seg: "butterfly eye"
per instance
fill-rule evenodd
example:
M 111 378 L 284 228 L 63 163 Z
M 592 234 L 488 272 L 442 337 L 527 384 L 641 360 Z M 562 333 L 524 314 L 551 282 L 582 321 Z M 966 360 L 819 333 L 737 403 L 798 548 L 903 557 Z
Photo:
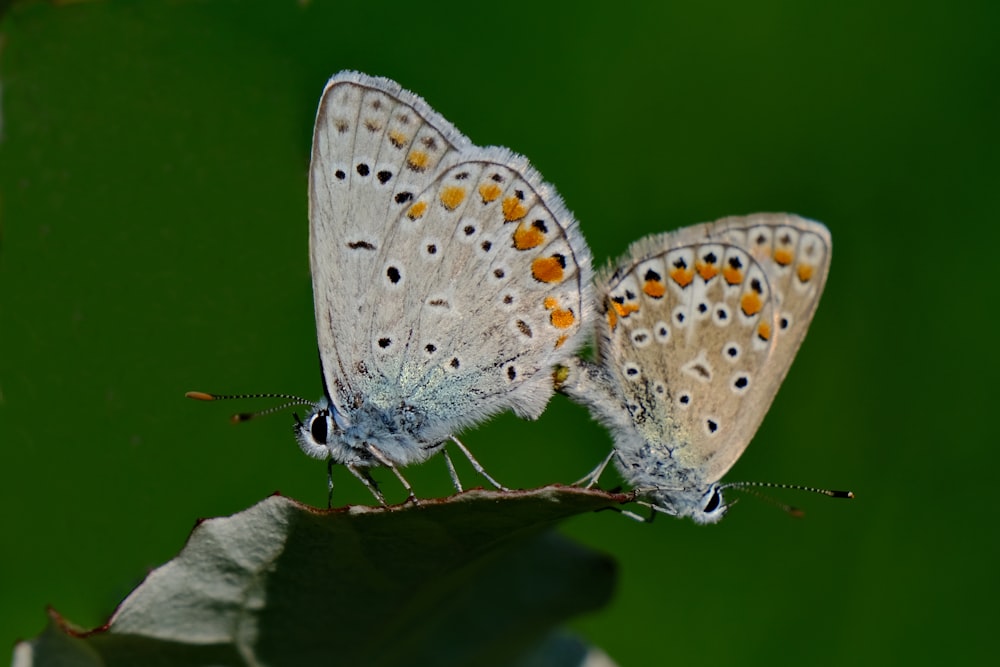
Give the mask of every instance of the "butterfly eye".
M 327 444 L 328 430 L 327 422 L 328 412 L 324 410 L 317 413 L 312 419 L 309 426 L 310 433 L 315 442 L 323 445 Z
M 716 511 L 722 503 L 722 498 L 720 489 L 717 487 L 713 487 L 711 491 L 711 495 L 707 503 L 703 509 L 703 512 L 707 514 Z

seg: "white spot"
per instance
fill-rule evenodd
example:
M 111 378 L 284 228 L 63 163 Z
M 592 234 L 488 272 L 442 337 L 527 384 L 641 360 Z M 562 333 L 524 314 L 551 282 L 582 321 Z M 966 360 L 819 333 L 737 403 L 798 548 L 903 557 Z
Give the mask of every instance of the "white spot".
M 630 337 L 632 344 L 637 348 L 643 348 L 647 346 L 652 342 L 653 338 L 652 334 L 649 329 L 643 328 L 638 328 L 631 332 Z
M 712 323 L 719 327 L 724 327 L 729 325 L 732 319 L 732 313 L 729 307 L 725 303 L 719 302 L 712 307 Z
M 641 377 L 641 370 L 638 364 L 631 362 L 626 362 L 622 368 L 622 372 L 627 379 L 633 381 L 638 381 Z
M 681 370 L 685 375 L 703 383 L 710 383 L 714 375 L 714 369 L 708 360 L 704 349 L 702 349 L 694 359 L 682 366 Z

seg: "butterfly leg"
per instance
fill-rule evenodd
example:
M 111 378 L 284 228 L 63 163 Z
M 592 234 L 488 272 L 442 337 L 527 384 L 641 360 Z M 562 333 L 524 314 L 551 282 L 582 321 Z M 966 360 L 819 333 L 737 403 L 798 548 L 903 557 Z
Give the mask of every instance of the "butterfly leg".
M 367 449 L 380 464 L 388 468 L 393 472 L 407 492 L 408 496 L 407 500 L 412 501 L 415 505 L 419 503 L 411 486 L 395 465 L 376 447 L 370 444 L 366 444 Z
M 478 461 L 474 457 L 464 444 L 454 436 L 450 436 L 450 440 L 459 448 L 469 461 L 477 473 L 478 473 L 492 484 L 498 491 L 509 491 L 509 489 L 503 486 L 489 475 Z
M 348 464 L 346 466 L 349 471 L 366 486 L 382 506 L 387 506 L 384 496 L 379 489 L 376 481 L 371 476 L 367 468 L 361 468 Z
M 444 458 L 451 478 L 454 486 L 459 493 L 460 493 L 464 490 L 458 476 L 452 460 L 446 449 L 442 449 L 442 454 Z
M 328 503 L 327 508 L 330 509 L 332 508 L 332 502 L 334 486 L 333 478 L 332 474 L 333 468 L 333 461 L 332 457 L 327 459 L 328 485 Z
M 606 468 L 615 455 L 617 450 L 612 449 L 608 456 L 603 459 L 598 466 L 587 475 L 573 484 L 575 486 L 579 486 L 584 485 L 584 488 L 589 489 L 595 486 Z

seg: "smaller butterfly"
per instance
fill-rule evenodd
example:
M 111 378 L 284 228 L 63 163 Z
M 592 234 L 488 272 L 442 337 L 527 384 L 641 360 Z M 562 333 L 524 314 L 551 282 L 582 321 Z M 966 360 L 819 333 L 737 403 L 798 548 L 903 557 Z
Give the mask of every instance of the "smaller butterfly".
M 721 493 L 726 486 L 718 483 L 747 447 L 777 393 L 813 317 L 830 268 L 831 236 L 822 224 L 788 214 L 759 214 L 724 219 L 642 239 L 631 246 L 625 258 L 597 275 L 597 365 L 576 357 L 570 366 L 556 370 L 556 383 L 561 392 L 587 407 L 614 434 L 614 450 L 586 479 L 593 486 L 612 458 L 625 479 L 653 510 L 703 523 L 716 523 L 728 510 Z M 809 489 L 838 497 L 854 497 L 848 492 Z

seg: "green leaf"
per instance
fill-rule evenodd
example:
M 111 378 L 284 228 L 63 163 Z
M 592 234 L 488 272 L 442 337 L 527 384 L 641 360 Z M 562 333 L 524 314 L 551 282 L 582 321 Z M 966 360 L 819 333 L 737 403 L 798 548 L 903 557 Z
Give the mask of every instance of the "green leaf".
M 606 605 L 615 587 L 615 565 L 611 558 L 575 544 L 549 529 L 562 518 L 627 502 L 631 496 L 555 485 L 529 491 L 502 492 L 473 490 L 448 498 L 389 508 L 353 507 L 322 511 L 276 495 L 236 515 L 199 522 L 179 556 L 154 571 L 124 600 L 105 627 L 84 634 L 52 612 L 52 623 L 40 637 L 17 646 L 14 666 L 43 665 L 320 665 L 325 664 L 404 665 L 578 665 L 589 659 L 586 647 L 553 631 L 568 618 Z M 594 662 L 608 659 L 597 653 Z

